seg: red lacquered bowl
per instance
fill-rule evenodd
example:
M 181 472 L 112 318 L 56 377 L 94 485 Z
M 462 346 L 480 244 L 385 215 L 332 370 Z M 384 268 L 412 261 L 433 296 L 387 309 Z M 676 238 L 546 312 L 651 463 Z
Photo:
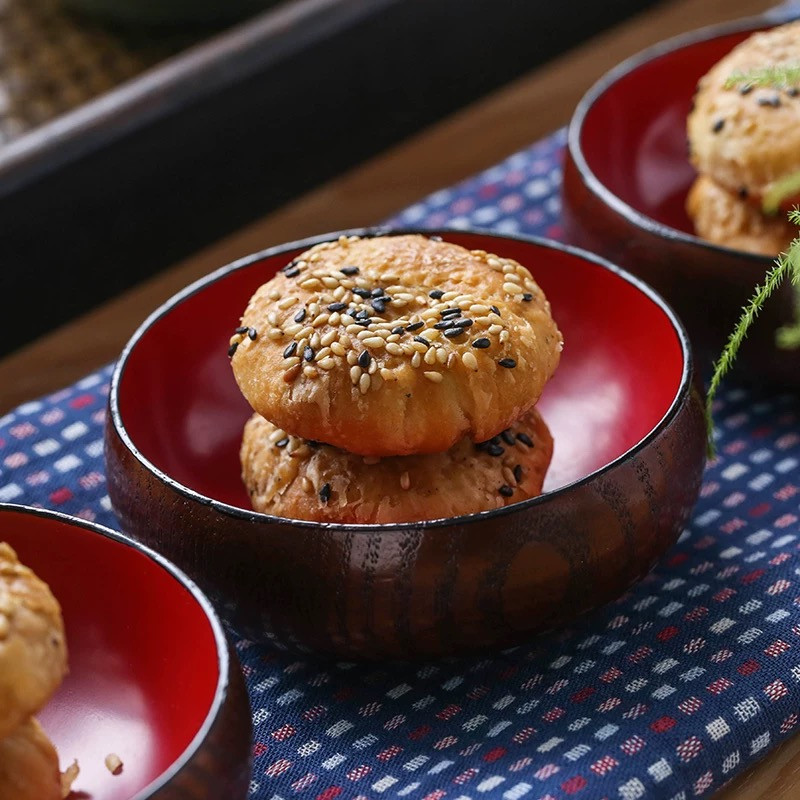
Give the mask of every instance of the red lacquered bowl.
M 156 311 L 127 344 L 112 379 L 106 433 L 107 474 L 111 499 L 125 531 L 171 557 L 216 599 L 234 624 L 249 637 L 343 657 L 408 657 L 445 655 L 513 644 L 614 598 L 645 574 L 679 535 L 696 500 L 704 461 L 704 423 L 686 336 L 671 311 L 648 287 L 595 256 L 543 241 L 442 230 L 445 240 L 511 257 L 529 266 L 547 295 L 566 341 L 562 363 L 538 404 L 555 437 L 555 454 L 543 496 L 498 510 L 422 523 L 383 525 L 323 525 L 251 512 L 241 480 L 238 453 L 243 425 L 251 412 L 235 384 L 226 353 L 229 335 L 253 291 L 299 253 L 325 237 L 288 244 L 245 258 L 195 283 Z
M 704 363 L 718 354 L 746 302 L 772 263 L 771 259 L 711 244 L 695 236 L 683 204 L 696 174 L 688 160 L 686 122 L 698 79 L 728 52 L 754 32 L 774 25 L 762 16 L 708 28 L 666 41 L 624 62 L 601 79 L 581 100 L 570 124 L 563 185 L 564 219 L 568 240 L 599 253 L 634 272 L 664 295 L 685 323 Z M 791 385 L 800 384 L 800 352 L 775 349 L 774 330 L 793 319 L 792 291 L 787 284 L 767 305 L 742 351 L 739 373 Z
M 103 800 L 207 800 L 244 798 L 248 788 L 251 726 L 247 698 L 238 663 L 209 602 L 191 582 L 162 557 L 105 528 L 56 513 L 0 503 L 0 541 L 9 541 L 21 560 L 46 581 L 62 606 L 69 654 L 69 676 L 38 716 L 58 750 L 62 769 L 77 758 L 81 770 L 70 797 Z M 103 762 L 109 753 L 118 754 L 124 765 L 120 775 L 111 775 Z

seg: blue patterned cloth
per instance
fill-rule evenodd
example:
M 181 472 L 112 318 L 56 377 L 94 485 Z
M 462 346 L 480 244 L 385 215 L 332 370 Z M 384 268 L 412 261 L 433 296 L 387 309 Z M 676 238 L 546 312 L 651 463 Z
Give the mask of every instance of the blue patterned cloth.
M 800 400 L 793 394 L 758 396 L 729 385 L 716 407 L 720 457 L 707 471 L 699 504 L 688 528 L 657 569 L 622 599 L 569 628 L 497 655 L 416 666 L 333 664 L 298 658 L 241 639 L 236 642 L 249 688 L 255 731 L 251 797 L 261 800 L 344 800 L 390 798 L 469 800 L 580 800 L 657 798 L 680 800 L 709 795 L 793 733 L 800 722 L 800 521 Z M 0 421 L 0 500 L 49 507 L 117 527 L 104 486 L 102 428 L 110 368 L 106 368 L 57 394 L 23 405 Z M 565 133 L 561 132 L 455 188 L 443 190 L 401 213 L 392 223 L 417 227 L 443 225 L 492 227 L 497 231 L 560 235 L 560 158 Z

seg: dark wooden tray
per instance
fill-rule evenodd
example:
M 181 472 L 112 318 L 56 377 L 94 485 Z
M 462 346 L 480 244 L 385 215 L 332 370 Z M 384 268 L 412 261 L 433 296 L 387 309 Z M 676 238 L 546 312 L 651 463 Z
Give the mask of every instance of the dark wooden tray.
M 0 354 L 5 353 L 111 296 L 539 64 L 650 3 L 639 0 L 617 0 L 604 4 L 565 0 L 559 3 L 497 2 L 493 0 L 285 0 L 264 13 L 155 64 L 132 79 L 0 147 L 0 292 L 6 303 L 0 319 Z

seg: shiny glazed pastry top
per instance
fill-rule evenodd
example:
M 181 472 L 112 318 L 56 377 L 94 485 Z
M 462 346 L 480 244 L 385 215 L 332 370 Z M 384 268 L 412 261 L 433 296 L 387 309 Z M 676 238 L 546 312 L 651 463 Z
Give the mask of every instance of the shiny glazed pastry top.
M 379 456 L 442 452 L 464 437 L 483 442 L 500 433 L 535 404 L 559 362 L 562 340 L 545 297 L 527 269 L 515 261 L 419 235 L 366 237 L 346 237 L 311 247 L 255 292 L 231 341 L 230 355 L 237 383 L 254 410 L 290 434 L 335 446 L 356 454 Z

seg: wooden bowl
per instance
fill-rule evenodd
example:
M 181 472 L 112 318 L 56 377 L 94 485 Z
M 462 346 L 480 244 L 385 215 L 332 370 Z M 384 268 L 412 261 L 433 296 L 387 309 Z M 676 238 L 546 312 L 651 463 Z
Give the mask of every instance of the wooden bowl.
M 233 379 L 226 353 L 229 335 L 253 291 L 305 248 L 336 234 L 277 247 L 238 261 L 193 284 L 155 312 L 128 343 L 112 377 L 106 433 L 107 474 L 111 499 L 124 530 L 175 560 L 215 598 L 224 614 L 248 637 L 341 657 L 431 657 L 510 645 L 615 598 L 648 571 L 679 535 L 696 500 L 704 462 L 704 420 L 685 333 L 671 311 L 648 287 L 599 258 L 546 241 L 442 230 L 443 238 L 469 248 L 481 248 L 529 264 L 550 301 L 566 342 L 561 365 L 538 405 L 555 436 L 555 454 L 543 496 L 498 510 L 422 523 L 383 525 L 323 525 L 251 512 L 241 480 L 238 454 L 242 428 L 250 412 Z
M 697 31 L 663 42 L 626 61 L 603 77 L 581 100 L 570 123 L 563 184 L 564 220 L 568 240 L 601 254 L 633 272 L 661 292 L 686 324 L 703 366 L 719 354 L 744 305 L 772 263 L 772 259 L 709 243 L 695 236 L 684 206 L 687 192 L 697 174 L 688 160 L 686 122 L 697 80 L 737 44 L 756 31 L 772 26 L 765 18 L 753 18 Z M 767 305 L 742 352 L 738 374 L 800 386 L 800 351 L 779 351 L 774 344 L 775 329 L 793 320 L 793 294 L 787 283 Z
M 237 659 L 208 600 L 187 578 L 161 556 L 108 529 L 60 514 L 0 503 L 0 541 L 9 541 L 21 560 L 50 585 L 62 608 L 66 628 L 70 672 L 59 690 L 38 716 L 59 751 L 62 769 L 77 758 L 81 770 L 70 797 L 100 800 L 211 800 L 245 797 L 248 788 L 251 726 L 247 697 Z M 111 752 L 123 759 L 122 773 L 112 776 L 103 761 Z

